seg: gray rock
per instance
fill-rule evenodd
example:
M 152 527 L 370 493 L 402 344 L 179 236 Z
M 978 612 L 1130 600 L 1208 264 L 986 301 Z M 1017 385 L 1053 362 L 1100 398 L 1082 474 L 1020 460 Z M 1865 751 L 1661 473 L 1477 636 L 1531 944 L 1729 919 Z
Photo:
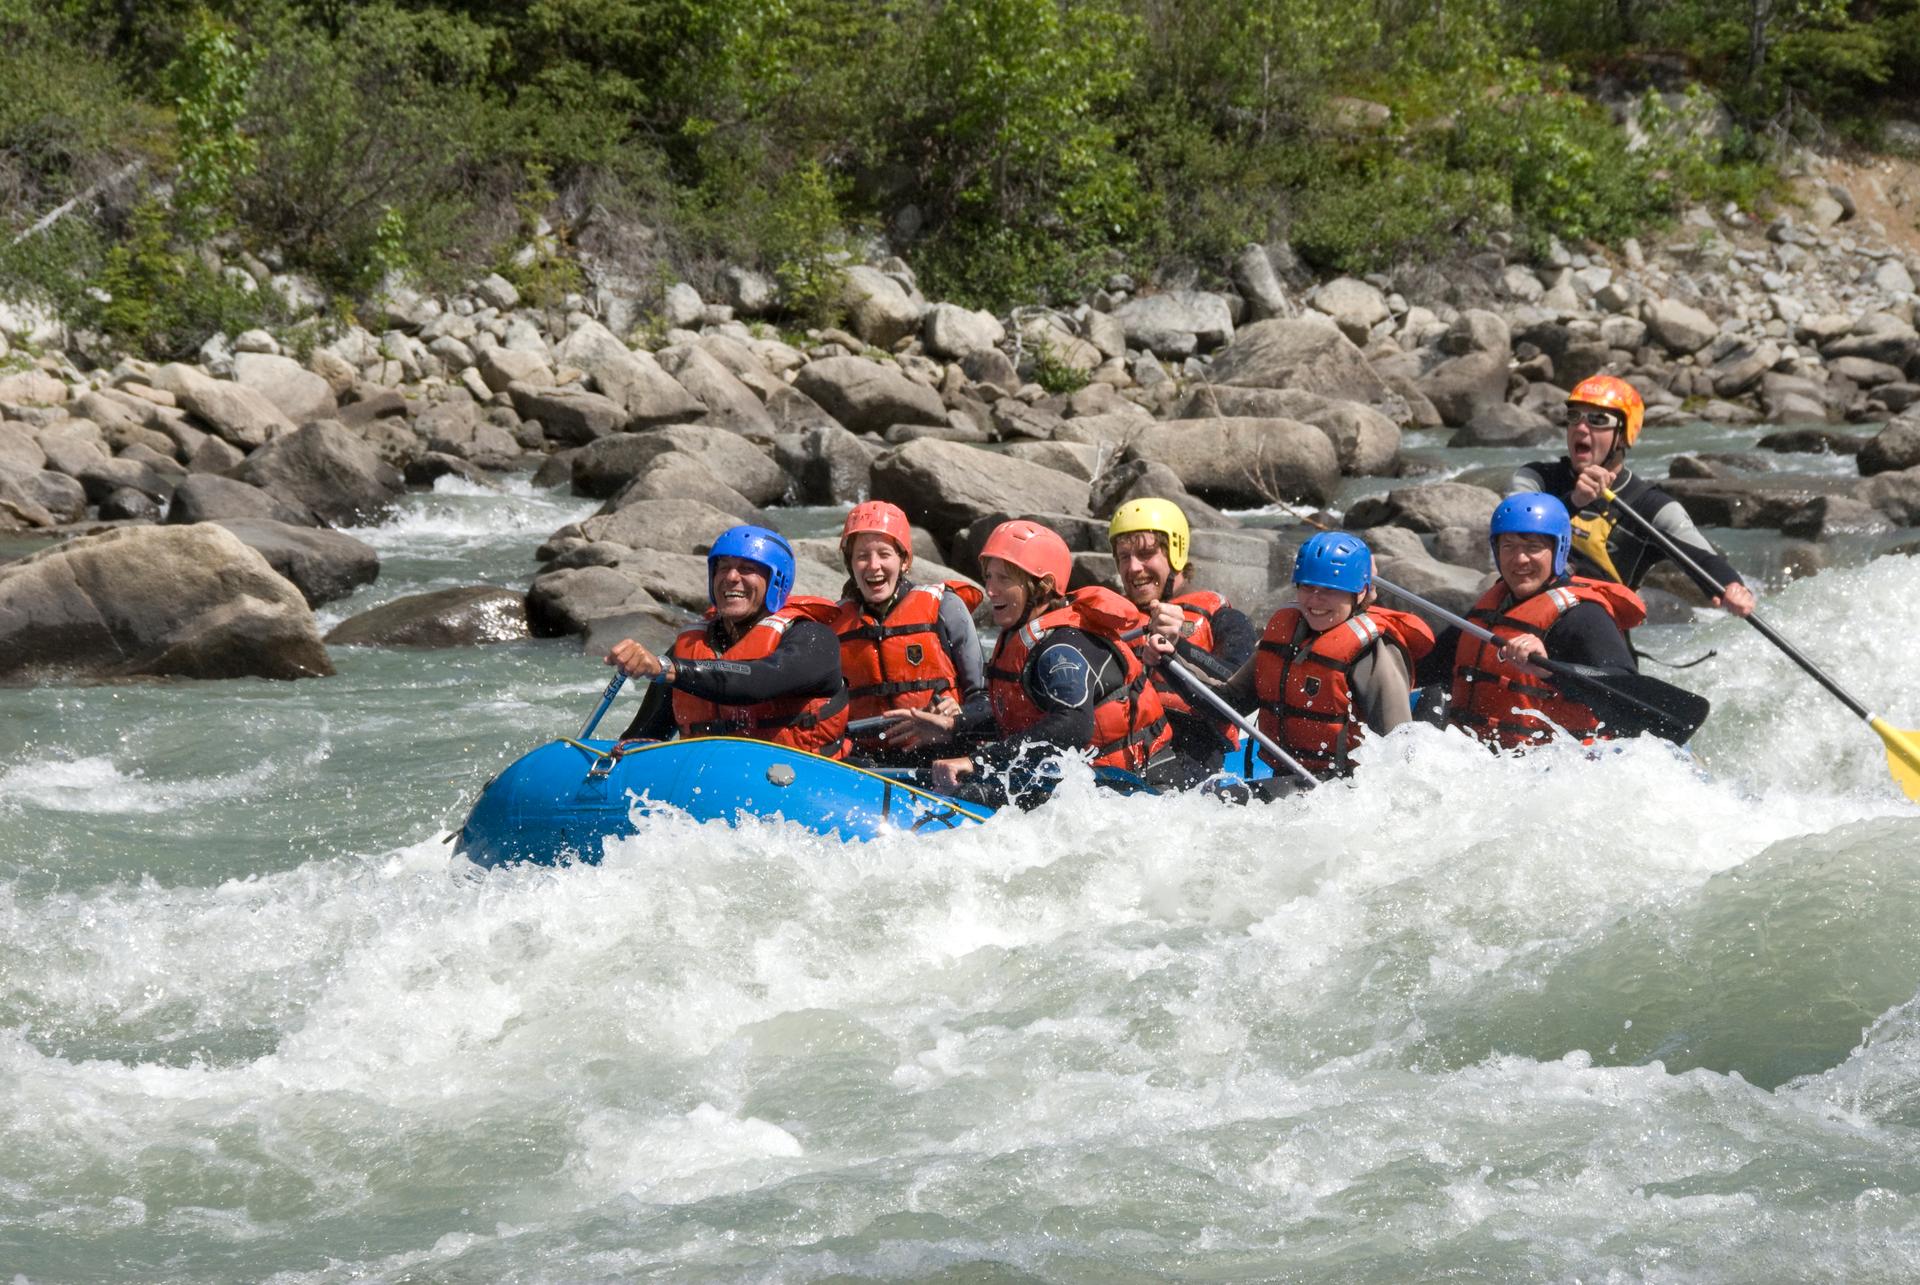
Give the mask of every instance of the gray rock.
M 687 498 L 694 499 L 732 514 L 737 522 L 766 524 L 767 519 L 760 509 L 720 476 L 719 472 L 705 459 L 682 451 L 669 451 L 654 458 L 643 471 L 604 504 L 599 512 L 611 512 L 642 500 Z
M 1672 299 L 1649 299 L 1644 306 L 1643 317 L 1652 338 L 1675 356 L 1689 355 L 1698 351 L 1712 341 L 1719 332 L 1719 326 L 1701 310 L 1681 301 Z
M 534 636 L 551 637 L 585 633 L 597 619 L 629 616 L 659 606 L 635 576 L 611 567 L 593 566 L 553 570 L 537 576 L 530 586 L 525 605 L 529 627 Z
M 1808 514 L 1823 511 L 1827 496 L 1850 494 L 1863 484 L 1843 478 L 1775 475 L 1729 477 L 1695 480 L 1670 478 L 1665 487 L 1700 525 L 1780 530 L 1814 521 Z M 1858 496 L 1871 504 L 1875 502 L 1869 495 Z
M 333 672 L 310 610 L 296 589 L 234 535 L 212 524 L 187 527 L 136 526 L 82 537 L 0 567 L 0 681 L 19 683 L 54 678 L 120 679 L 144 676 L 203 678 L 324 676 Z
M 519 305 L 521 296 L 517 288 L 509 281 L 497 273 L 492 273 L 474 285 L 473 292 L 477 298 L 489 306 L 504 312 L 512 310 Z
M 922 337 L 928 352 L 936 357 L 949 360 L 957 360 L 977 351 L 996 348 L 1006 337 L 1005 326 L 990 313 L 965 309 L 949 303 L 937 303 L 928 309 L 922 323 Z
M 994 387 L 1007 394 L 1015 393 L 1022 383 L 1011 358 L 997 349 L 984 349 L 968 353 L 961 361 L 961 369 L 966 378 L 974 384 Z
M 325 640 L 328 644 L 428 648 L 448 648 L 519 640 L 530 636 L 525 594 L 491 586 L 466 586 L 408 595 L 350 617 L 328 633 Z
M 40 471 L 47 463 L 46 453 L 25 425 L 14 423 L 0 423 L 0 468 L 20 472 Z
M 319 527 L 322 521 L 302 502 L 273 495 L 258 487 L 229 477 L 207 473 L 195 473 L 181 483 L 173 492 L 166 520 L 168 524 L 189 525 L 229 519 L 263 519 L 292 526 Z
M 1858 435 L 1817 428 L 1802 428 L 1774 432 L 1762 436 L 1756 443 L 1757 448 L 1782 453 L 1795 453 L 1857 455 L 1869 439 Z
M 687 283 L 677 282 L 667 287 L 663 295 L 662 318 L 671 328 L 686 329 L 699 325 L 704 315 L 705 304 L 697 290 Z
M 1855 496 L 1884 513 L 1898 526 L 1920 526 L 1920 465 L 1903 469 L 1881 472 L 1857 485 Z
M 1477 351 L 1444 360 L 1415 381 L 1417 389 L 1432 405 L 1445 424 L 1462 428 L 1484 412 L 1505 403 L 1509 371 L 1507 358 L 1493 351 Z
M 1906 377 L 1900 367 L 1859 356 L 1842 356 L 1829 362 L 1828 367 L 1831 374 L 1847 379 L 1864 388 L 1873 388 L 1885 384 L 1900 382 Z
M 318 419 L 335 417 L 338 409 L 332 389 L 324 378 L 306 369 L 289 357 L 259 352 L 241 352 L 234 359 L 234 381 L 240 385 L 260 393 L 292 423 L 298 425 Z
M 1171 421 L 1144 427 L 1134 439 L 1133 449 L 1141 457 L 1165 464 L 1181 479 L 1184 489 L 1216 505 L 1251 506 L 1283 500 L 1302 500 L 1320 505 L 1331 499 L 1340 475 L 1339 457 L 1329 436 L 1314 426 L 1291 420 L 1230 417 Z
M 495 393 L 506 391 L 512 384 L 521 384 L 531 388 L 551 388 L 555 382 L 551 364 L 545 354 L 495 346 L 480 349 L 475 355 L 475 363 L 487 387 Z
M 1435 482 L 1390 491 L 1385 497 L 1373 497 L 1356 502 L 1346 512 L 1346 524 L 1354 529 L 1393 525 L 1424 533 L 1437 532 L 1452 526 L 1484 532 L 1502 496 L 1499 492 L 1483 487 L 1456 482 Z
M 1558 443 L 1562 432 L 1544 415 L 1517 405 L 1503 403 L 1483 409 L 1467 424 L 1454 433 L 1448 445 L 1458 447 L 1492 447 L 1545 446 Z
M 316 607 L 344 597 L 378 577 L 380 556 L 372 546 L 342 532 L 289 524 L 262 518 L 225 518 L 217 522 L 264 558 L 271 567 L 298 589 L 309 606 Z
M 1004 453 L 1009 457 L 1020 459 L 1091 482 L 1101 454 L 1099 448 L 1087 444 L 1048 441 L 1025 441 L 1011 444 Z
M 1214 359 L 1210 374 L 1214 383 L 1250 387 L 1297 389 L 1340 400 L 1377 404 L 1389 397 L 1389 389 L 1362 354 L 1327 317 L 1317 316 L 1262 321 L 1239 329 L 1230 345 Z
M 707 412 L 704 404 L 664 370 L 652 354 L 632 351 L 598 322 L 587 321 L 575 328 L 559 346 L 559 359 L 587 373 L 600 393 L 627 411 L 626 421 L 621 427 L 639 428 L 697 420 Z
M 776 463 L 794 482 L 799 504 L 836 505 L 855 503 L 869 492 L 872 461 L 880 451 L 831 420 L 796 433 L 784 434 L 776 439 Z
M 1915 287 L 1913 279 L 1904 264 L 1897 259 L 1889 258 L 1881 262 L 1871 274 L 1870 283 L 1874 289 L 1884 294 L 1913 294 Z
M 245 451 L 264 445 L 271 437 L 293 431 L 294 425 L 262 392 L 234 383 L 214 380 L 181 363 L 171 363 L 154 372 L 153 387 L 174 395 L 179 405 L 209 427 L 216 436 Z
M 1342 472 L 1349 475 L 1391 475 L 1398 471 L 1402 435 L 1397 425 L 1372 407 L 1293 389 L 1246 388 L 1230 385 L 1202 384 L 1190 393 L 1177 417 L 1190 419 L 1216 416 L 1295 419 L 1321 429 L 1334 444 Z
M 854 357 L 841 357 L 812 362 L 797 373 L 794 386 L 847 428 L 856 432 L 882 432 L 896 424 L 946 425 L 946 409 L 937 392 L 904 376 L 895 366 Z
M 772 391 L 764 407 L 775 426 L 777 434 L 803 433 L 828 427 L 839 429 L 844 427 L 808 396 L 784 383 Z
M 1164 356 L 1181 356 L 1195 351 L 1216 348 L 1232 339 L 1234 330 L 1231 311 L 1224 296 L 1206 291 L 1177 290 L 1130 299 L 1113 311 L 1112 316 L 1122 325 L 1128 345 L 1148 349 Z
M 590 517 L 580 524 L 582 536 L 592 542 L 608 542 L 630 548 L 655 548 L 676 552 L 704 552 L 716 536 L 738 523 L 734 515 L 696 499 L 644 499 L 607 514 Z
M 1859 450 L 1857 464 L 1862 477 L 1920 467 L 1920 419 L 1903 417 L 1891 421 Z
M 685 390 L 706 407 L 703 422 L 738 433 L 769 439 L 777 433 L 777 427 L 754 392 L 708 351 L 691 345 L 663 348 L 657 356 L 660 364 Z
M 390 511 L 395 497 L 404 489 L 404 479 L 365 442 L 337 421 L 322 420 L 311 423 L 254 451 L 231 475 L 237 480 L 251 484 L 286 501 L 302 504 L 325 522 L 341 525 L 373 520 Z
M 583 448 L 572 457 L 572 484 L 575 493 L 602 499 L 616 494 L 646 472 L 657 458 L 673 451 L 695 458 L 708 467 L 712 474 L 755 505 L 777 502 L 784 496 L 791 483 L 785 471 L 758 448 L 735 433 L 709 425 L 681 425 L 606 437 Z
M 854 265 L 844 270 L 840 301 L 849 314 L 853 331 L 866 343 L 889 350 L 902 339 L 918 332 L 925 304 L 911 296 L 896 280 L 874 268 L 863 265 Z
M 605 396 L 571 388 L 542 388 L 516 383 L 507 389 L 515 410 L 523 419 L 536 420 L 543 426 L 550 440 L 568 445 L 584 445 L 626 427 L 631 417 L 625 406 Z
M 872 496 L 902 505 L 944 544 L 959 530 L 989 514 L 1012 510 L 1080 514 L 1087 512 L 1088 484 L 1084 480 L 1026 461 L 954 443 L 923 438 L 881 455 L 872 466 Z
M 1345 336 L 1358 345 L 1367 342 L 1373 326 L 1391 317 L 1383 292 L 1369 283 L 1350 277 L 1340 277 L 1322 284 L 1310 298 L 1310 307 L 1331 317 Z
M 1294 317 L 1297 310 L 1274 268 L 1271 257 L 1264 245 L 1247 244 L 1236 257 L 1232 266 L 1231 275 L 1236 287 L 1247 301 L 1251 320 Z
M 1780 359 L 1780 350 L 1769 341 L 1756 344 L 1742 343 L 1730 351 L 1710 368 L 1715 394 L 1720 397 L 1733 397 L 1741 395 L 1759 384 L 1760 380 Z
M 1094 476 L 1089 496 L 1091 513 L 1104 522 L 1122 503 L 1139 498 L 1161 498 L 1176 504 L 1187 517 L 1194 531 L 1237 529 L 1238 522 L 1186 491 L 1182 481 L 1165 463 L 1134 457 L 1130 453 Z
M 719 273 L 719 284 L 723 300 L 739 316 L 760 316 L 772 310 L 777 300 L 777 287 L 775 282 L 764 274 L 750 269 L 729 265 Z

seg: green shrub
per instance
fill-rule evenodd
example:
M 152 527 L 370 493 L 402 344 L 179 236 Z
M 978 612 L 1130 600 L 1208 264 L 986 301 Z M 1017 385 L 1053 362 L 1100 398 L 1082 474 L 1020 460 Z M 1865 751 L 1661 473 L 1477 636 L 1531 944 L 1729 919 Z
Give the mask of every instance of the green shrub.
M 1084 388 L 1089 381 L 1086 373 L 1061 360 L 1051 344 L 1042 337 L 1032 340 L 1030 378 L 1051 394 L 1070 394 Z
M 232 333 L 275 318 L 268 292 L 249 292 L 228 282 L 195 252 L 180 253 L 173 242 L 171 211 L 151 199 L 135 209 L 127 238 L 108 250 L 96 283 L 107 299 L 72 311 L 83 324 L 91 324 L 136 352 L 161 360 L 191 357 L 208 337 L 219 332 Z

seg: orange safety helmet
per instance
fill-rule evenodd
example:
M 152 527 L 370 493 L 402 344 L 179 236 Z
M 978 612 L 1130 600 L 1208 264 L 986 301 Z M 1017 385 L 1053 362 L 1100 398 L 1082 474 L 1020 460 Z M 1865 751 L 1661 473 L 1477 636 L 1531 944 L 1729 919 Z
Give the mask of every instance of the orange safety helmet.
M 1037 578 L 1051 577 L 1055 593 L 1065 594 L 1072 572 L 1072 556 L 1063 538 L 1051 529 L 1030 520 L 1020 519 L 1002 523 L 990 533 L 980 552 L 980 559 L 999 558 Z
M 1628 446 L 1634 445 L 1640 433 L 1644 417 L 1644 402 L 1637 390 L 1625 380 L 1613 375 L 1594 375 L 1578 383 L 1568 395 L 1568 405 L 1582 404 L 1595 406 L 1620 412 L 1625 418 L 1624 442 Z
M 859 533 L 875 533 L 885 535 L 899 547 L 904 564 L 910 566 L 913 558 L 912 541 L 909 519 L 903 510 L 888 501 L 868 501 L 853 506 L 844 524 L 840 545 L 844 564 L 850 564 L 852 540 Z

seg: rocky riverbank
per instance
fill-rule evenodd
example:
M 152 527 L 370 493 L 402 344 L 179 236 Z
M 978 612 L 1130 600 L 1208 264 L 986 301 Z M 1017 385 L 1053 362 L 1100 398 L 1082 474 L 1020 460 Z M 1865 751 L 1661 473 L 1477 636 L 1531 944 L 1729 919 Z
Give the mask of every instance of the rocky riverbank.
M 264 331 L 209 341 L 198 363 L 79 369 L 46 319 L 0 309 L 0 328 L 16 347 L 0 380 L 0 531 L 74 538 L 0 568 L 0 678 L 325 674 L 327 644 L 448 645 L 536 634 L 665 638 L 703 604 L 705 543 L 734 521 L 781 523 L 779 506 L 890 498 L 915 517 L 923 563 L 970 575 L 984 531 L 1010 514 L 1039 516 L 1068 536 L 1081 582 L 1110 578 L 1104 517 L 1133 495 L 1167 495 L 1189 510 L 1202 579 L 1258 613 L 1283 595 L 1297 532 L 1244 525 L 1221 512 L 1279 501 L 1327 507 L 1351 476 L 1398 480 L 1343 515 L 1374 542 L 1388 577 L 1454 606 L 1471 598 L 1485 574 L 1484 524 L 1505 478 L 1491 470 L 1422 482 L 1402 455 L 1403 430 L 1450 429 L 1452 444 L 1558 447 L 1565 388 L 1601 370 L 1626 375 L 1647 397 L 1649 432 L 1698 420 L 1780 424 L 1755 453 L 1676 460 L 1673 486 L 1706 525 L 1767 528 L 1801 541 L 1920 525 L 1920 347 L 1913 283 L 1920 261 L 1845 188 L 1820 180 L 1803 207 L 1763 225 L 1696 212 L 1659 245 L 1575 250 L 1554 244 L 1534 263 L 1492 247 L 1444 270 L 1312 282 L 1284 246 L 1247 246 L 1221 288 L 1141 289 L 1121 275 L 1074 310 L 1025 308 L 1003 318 L 924 298 L 900 259 L 846 269 L 844 329 L 776 332 L 777 291 L 749 271 L 725 272 L 713 300 L 681 284 L 666 291 L 653 325 L 634 333 L 635 305 L 601 290 L 535 310 L 498 276 L 448 299 L 390 290 L 372 327 L 351 326 L 298 359 Z M 375 552 L 340 528 L 377 518 L 406 487 L 522 470 L 605 502 L 595 517 L 552 533 L 528 582 L 391 603 L 320 638 L 311 610 L 377 577 Z M 801 540 L 800 591 L 837 596 L 842 578 L 832 540 Z M 1858 477 L 1795 470 L 1796 451 L 1851 453 Z

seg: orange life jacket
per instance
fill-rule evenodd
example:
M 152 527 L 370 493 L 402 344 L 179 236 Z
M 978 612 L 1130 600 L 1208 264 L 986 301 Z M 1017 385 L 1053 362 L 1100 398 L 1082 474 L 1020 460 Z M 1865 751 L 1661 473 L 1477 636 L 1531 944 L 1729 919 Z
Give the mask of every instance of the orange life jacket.
M 1433 648 L 1435 638 L 1428 624 L 1413 614 L 1371 605 L 1324 632 L 1314 634 L 1297 606 L 1279 609 L 1268 623 L 1255 653 L 1253 674 L 1260 730 L 1316 774 L 1347 773 L 1350 750 L 1365 738 L 1366 726 L 1354 709 L 1350 679 L 1352 668 L 1384 639 L 1401 650 L 1412 664 Z
M 1118 593 L 1100 586 L 1088 586 L 1073 593 L 1065 605 L 1037 615 L 1018 628 L 1001 633 L 987 671 L 989 692 L 996 722 L 1002 734 L 1011 737 L 1040 721 L 1047 713 L 1031 696 L 1025 677 L 1026 661 L 1050 630 L 1065 627 L 1076 628 L 1106 644 L 1123 668 L 1124 682 L 1100 699 L 1093 712 L 1095 725 L 1091 745 L 1095 764 L 1137 772 L 1170 744 L 1174 735 L 1144 667 L 1125 640 L 1128 632 L 1144 624 L 1144 616 Z
M 677 688 L 672 694 L 672 711 L 681 737 L 728 735 L 764 740 L 806 750 L 834 759 L 846 754 L 847 695 L 844 685 L 832 695 L 782 697 L 747 705 L 722 705 Z M 831 614 L 837 605 L 825 599 L 795 598 L 753 624 L 724 652 L 716 653 L 709 640 L 708 625 L 695 626 L 679 634 L 669 652 L 676 660 L 704 660 L 755 661 L 771 655 L 794 620 L 817 618 L 823 608 Z
M 1215 615 L 1230 604 L 1224 596 L 1210 590 L 1194 589 L 1164 600 L 1180 608 L 1187 622 L 1182 628 L 1182 639 L 1198 650 L 1212 653 L 1215 645 L 1212 623 Z M 1242 734 L 1237 725 L 1209 714 L 1202 715 L 1194 709 L 1182 684 L 1158 667 L 1149 668 L 1150 680 L 1165 710 L 1170 713 L 1188 714 L 1203 718 L 1218 731 L 1229 750 L 1239 747 Z M 1147 644 L 1144 633 L 1130 643 L 1136 655 L 1144 657 Z
M 1555 734 L 1541 716 L 1583 740 L 1594 740 L 1600 724 L 1592 709 L 1498 658 L 1498 648 L 1462 632 L 1455 656 L 1448 718 L 1484 740 L 1508 748 L 1545 741 Z M 1475 604 L 1467 616 L 1504 641 L 1527 633 L 1543 639 L 1560 617 L 1582 601 L 1599 603 L 1623 632 L 1645 622 L 1646 606 L 1635 592 L 1621 584 L 1573 576 L 1560 585 L 1545 589 L 1522 602 L 1514 602 L 1504 581 L 1497 581 Z
M 855 597 L 842 601 L 831 626 L 840 638 L 842 668 L 848 685 L 849 719 L 870 718 L 896 708 L 927 708 L 944 692 L 958 693 L 958 672 L 940 637 L 937 626 L 944 594 L 952 590 L 972 611 L 984 597 L 978 587 L 956 580 L 942 584 L 912 585 L 900 594 L 884 619 L 877 619 L 868 605 Z

